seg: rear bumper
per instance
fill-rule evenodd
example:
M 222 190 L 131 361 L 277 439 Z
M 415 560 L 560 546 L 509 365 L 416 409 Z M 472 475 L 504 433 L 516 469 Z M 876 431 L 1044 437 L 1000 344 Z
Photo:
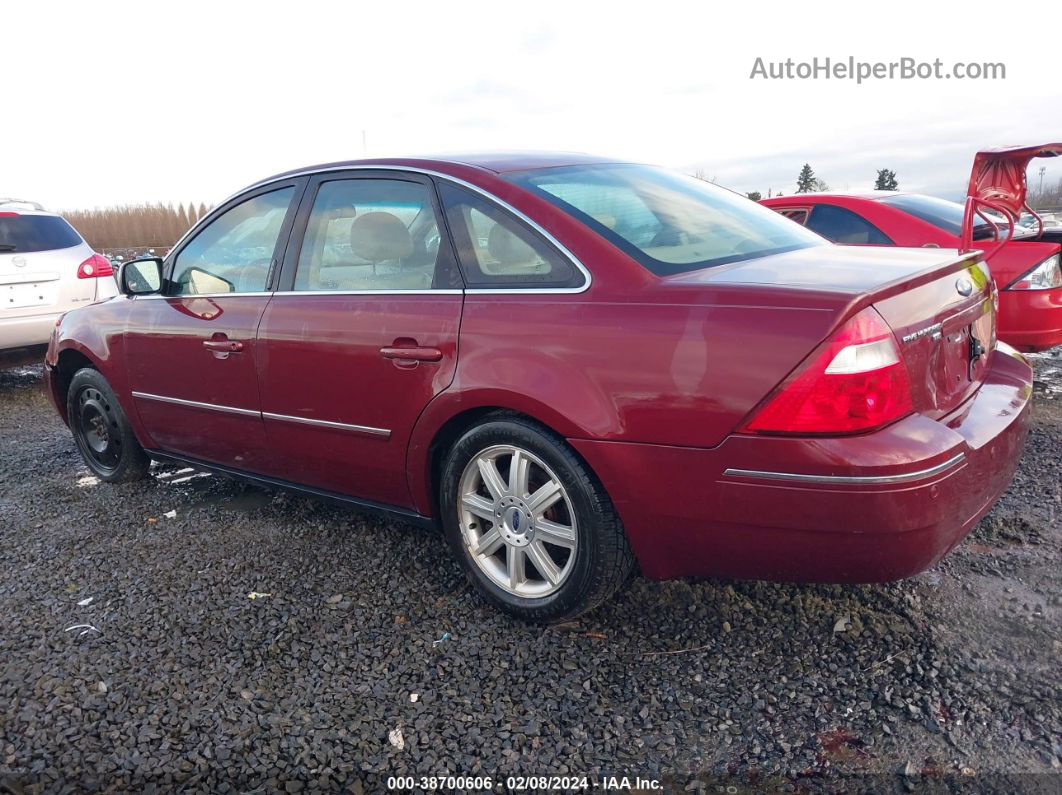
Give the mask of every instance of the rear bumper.
M 53 312 L 45 314 L 7 318 L 0 315 L 0 351 L 4 351 L 31 346 L 46 344 L 50 338 L 51 332 L 62 312 Z
M 1001 290 L 998 323 L 998 335 L 1005 343 L 1024 351 L 1043 351 L 1062 344 L 1062 288 L 1045 290 Z
M 603 481 L 619 512 L 645 575 L 657 578 L 696 575 L 762 579 L 838 582 L 879 582 L 910 576 L 934 564 L 963 538 L 1009 485 L 1025 442 L 1032 388 L 1032 369 L 1004 344 L 993 353 L 986 382 L 972 399 L 940 422 L 916 414 L 877 432 L 853 437 L 822 439 L 733 435 L 713 450 L 611 442 L 571 440 Z

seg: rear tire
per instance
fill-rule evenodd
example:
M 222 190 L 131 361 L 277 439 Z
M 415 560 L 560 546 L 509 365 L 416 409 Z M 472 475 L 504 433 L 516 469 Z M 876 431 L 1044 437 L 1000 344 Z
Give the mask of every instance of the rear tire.
M 126 482 L 138 480 L 147 476 L 150 460 L 137 440 L 124 412 L 107 380 L 96 369 L 84 368 L 73 374 L 67 394 L 67 412 L 68 422 L 81 455 L 89 469 L 104 482 Z
M 634 567 L 633 555 L 619 518 L 605 490 L 590 471 L 561 438 L 534 423 L 519 417 L 493 419 L 469 430 L 451 448 L 443 467 L 440 483 L 440 505 L 446 538 L 474 587 L 491 602 L 521 619 L 536 621 L 558 621 L 589 611 L 611 597 L 625 583 Z

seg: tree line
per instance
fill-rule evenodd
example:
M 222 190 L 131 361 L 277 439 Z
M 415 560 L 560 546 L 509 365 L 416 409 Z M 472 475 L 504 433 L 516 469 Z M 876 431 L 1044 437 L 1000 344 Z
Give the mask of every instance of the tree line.
M 63 215 L 78 231 L 95 250 L 127 248 L 170 247 L 194 224 L 209 211 L 205 203 L 155 204 L 134 204 L 84 210 L 64 211 Z
M 817 177 L 809 164 L 805 163 L 798 175 L 796 193 L 826 192 L 830 190 L 830 186 L 823 180 Z M 874 187 L 875 190 L 898 190 L 899 186 L 895 171 L 887 169 L 878 169 Z M 714 183 L 716 179 L 707 177 L 703 169 L 699 169 L 694 172 L 693 177 Z M 755 202 L 763 199 L 763 194 L 759 191 L 746 192 L 747 197 Z M 1060 195 L 1062 195 L 1062 179 L 1058 187 Z M 772 193 L 769 189 L 767 196 L 771 197 Z M 778 195 L 784 195 L 781 191 Z
M 1057 207 L 1062 205 L 1062 178 L 1059 178 L 1055 183 L 1036 187 L 1030 186 L 1028 190 L 1027 199 L 1031 207 L 1036 208 Z

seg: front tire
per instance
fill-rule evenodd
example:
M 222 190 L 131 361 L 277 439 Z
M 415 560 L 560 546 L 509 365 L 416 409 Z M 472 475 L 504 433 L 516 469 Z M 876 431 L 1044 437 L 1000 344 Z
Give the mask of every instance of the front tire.
M 489 421 L 467 431 L 449 451 L 440 480 L 440 505 L 446 538 L 473 585 L 487 599 L 517 617 L 537 621 L 554 621 L 569 618 L 592 609 L 613 595 L 629 577 L 635 562 L 621 523 L 607 494 L 589 469 L 560 438 L 530 421 L 515 417 Z
M 78 448 L 87 466 L 101 480 L 109 482 L 125 482 L 138 480 L 147 476 L 150 460 L 137 440 L 124 412 L 107 380 L 96 369 L 84 368 L 75 373 L 71 380 L 67 395 L 67 418 Z

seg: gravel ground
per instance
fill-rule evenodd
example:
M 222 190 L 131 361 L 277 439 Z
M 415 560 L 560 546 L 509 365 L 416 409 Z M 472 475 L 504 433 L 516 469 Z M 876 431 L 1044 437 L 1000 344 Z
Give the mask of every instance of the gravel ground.
M 1058 792 L 1062 786 L 1060 678 L 1062 397 L 1058 389 L 1062 355 L 1040 358 L 1035 427 L 1016 482 L 996 508 L 942 565 L 912 580 L 884 586 L 848 587 L 712 581 L 634 582 L 612 603 L 574 623 L 548 628 L 522 625 L 485 606 L 467 588 L 438 534 L 172 467 L 159 467 L 149 482 L 117 486 L 98 484 L 82 466 L 68 432 L 49 408 L 34 367 L 0 374 L 0 792 L 79 790 L 384 791 L 388 775 L 490 775 L 503 786 L 508 775 L 622 775 L 661 779 L 667 789 L 837 791 L 969 790 Z

